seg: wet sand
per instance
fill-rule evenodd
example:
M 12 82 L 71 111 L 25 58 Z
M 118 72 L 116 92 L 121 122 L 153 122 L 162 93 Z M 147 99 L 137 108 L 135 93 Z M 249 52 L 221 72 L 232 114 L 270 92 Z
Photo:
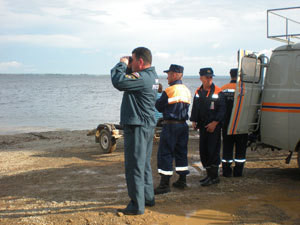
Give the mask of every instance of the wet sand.
M 288 152 L 265 150 L 255 151 L 247 150 L 247 160 L 244 177 L 240 178 L 221 178 L 220 184 L 209 187 L 201 187 L 198 181 L 204 174 L 199 158 L 198 149 L 198 140 L 192 137 L 189 142 L 189 163 L 191 172 L 187 179 L 189 187 L 183 191 L 172 188 L 172 193 L 156 196 L 156 205 L 146 209 L 145 215 L 133 216 L 116 215 L 116 209 L 125 207 L 129 200 L 127 193 L 124 171 L 124 164 L 122 139 L 118 139 L 116 151 L 110 154 L 103 154 L 93 136 L 87 136 L 88 131 L 57 131 L 51 132 L 34 133 L 0 136 L 0 224 L 107 224 L 216 224 L 300 224 L 300 172 L 294 155 L 289 165 L 284 163 Z M 156 171 L 156 155 L 158 144 L 154 141 L 152 162 L 153 174 L 155 186 L 159 184 L 159 177 Z M 173 175 L 172 182 L 177 179 L 177 175 Z

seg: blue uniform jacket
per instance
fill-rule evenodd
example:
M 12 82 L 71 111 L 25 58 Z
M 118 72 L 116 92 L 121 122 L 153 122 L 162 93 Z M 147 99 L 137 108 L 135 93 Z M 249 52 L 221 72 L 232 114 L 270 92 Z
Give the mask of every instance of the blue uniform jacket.
M 121 107 L 121 116 L 120 123 L 123 125 L 145 125 L 154 126 L 156 125 L 154 113 L 155 113 L 155 105 L 156 95 L 158 87 L 158 78 L 154 67 L 150 67 L 138 72 L 135 72 L 130 74 L 126 74 L 127 67 L 125 63 L 119 62 L 111 71 L 111 78 L 113 86 L 120 91 L 124 91 Z
M 199 128 L 205 126 L 209 123 L 213 121 L 219 121 L 221 125 L 222 124 L 226 112 L 226 108 L 224 96 L 220 88 L 212 84 L 209 92 L 205 91 L 202 86 L 196 90 L 195 95 L 193 101 L 192 111 L 190 120 L 196 122 L 197 122 L 198 129 Z
M 190 93 L 188 89 L 183 85 L 181 80 L 177 80 L 177 81 L 172 82 L 168 88 L 163 92 L 161 97 L 156 101 L 155 106 L 158 111 L 163 113 L 163 119 L 166 120 L 188 120 L 189 116 L 188 117 L 188 112 L 191 99 Z M 177 83 L 184 87 L 181 90 L 174 94 L 174 96 L 169 96 L 167 95 L 168 89 L 176 88 Z M 170 101 L 171 97 L 177 98 L 175 102 Z

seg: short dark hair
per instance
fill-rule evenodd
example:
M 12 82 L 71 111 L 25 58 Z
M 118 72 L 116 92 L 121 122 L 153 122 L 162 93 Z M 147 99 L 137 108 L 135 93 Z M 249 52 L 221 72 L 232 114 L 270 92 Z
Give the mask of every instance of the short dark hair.
M 150 64 L 151 66 L 152 62 L 152 56 L 151 52 L 148 48 L 142 47 L 137 47 L 139 48 L 135 48 L 132 52 L 132 54 L 135 54 L 135 57 L 138 59 L 142 58 L 146 64 Z
M 231 78 L 237 78 L 238 73 L 238 69 L 237 68 L 233 68 L 230 70 L 230 74 Z

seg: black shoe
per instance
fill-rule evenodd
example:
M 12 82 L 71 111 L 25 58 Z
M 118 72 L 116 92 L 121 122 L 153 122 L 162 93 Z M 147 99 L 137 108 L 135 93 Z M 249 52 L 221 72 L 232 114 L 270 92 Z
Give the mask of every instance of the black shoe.
M 240 173 L 234 173 L 233 176 L 236 177 L 241 177 L 244 176 Z
M 209 186 L 214 184 L 218 184 L 220 181 L 219 177 L 215 178 L 208 178 L 205 182 L 201 183 L 201 186 Z
M 198 181 L 201 183 L 201 184 L 207 181 L 209 178 L 207 175 L 206 177 Z
M 222 175 L 225 177 L 232 177 L 232 171 L 231 164 L 233 163 L 226 162 L 222 162 Z
M 233 170 L 233 176 L 236 177 L 241 177 L 243 176 L 243 172 L 244 166 L 245 163 L 239 163 L 237 162 L 236 161 L 235 166 Z
M 170 188 L 169 181 L 171 176 L 165 175 L 161 175 L 161 178 L 160 183 L 158 187 L 154 189 L 154 194 L 156 195 L 163 194 L 167 193 L 171 191 Z
M 144 214 L 142 212 L 133 210 L 129 210 L 125 208 L 126 209 L 117 209 L 117 212 L 122 213 L 125 215 L 139 215 Z
M 167 193 L 171 191 L 169 186 L 159 186 L 155 189 L 154 190 L 154 194 L 156 195 L 163 194 Z
M 154 199 L 151 201 L 145 201 L 145 206 L 151 207 L 155 206 L 155 200 Z
M 173 186 L 174 187 L 179 189 L 183 189 L 187 187 L 187 186 L 186 182 L 183 182 L 179 180 L 177 181 L 172 184 Z
M 224 173 L 223 171 L 223 176 L 228 178 L 231 177 L 232 177 L 232 173 Z

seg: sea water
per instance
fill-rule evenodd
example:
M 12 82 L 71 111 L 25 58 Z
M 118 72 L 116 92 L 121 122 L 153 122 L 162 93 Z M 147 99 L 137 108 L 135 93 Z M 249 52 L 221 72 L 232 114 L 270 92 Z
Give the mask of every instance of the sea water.
M 94 129 L 101 123 L 111 123 L 118 124 L 120 119 L 120 107 L 123 93 L 119 91 L 112 86 L 110 76 L 106 75 L 97 76 L 91 75 L 73 75 L 45 74 L 41 75 L 21 74 L 16 75 L 12 74 L 0 74 L 0 134 L 11 134 L 27 132 L 32 132 L 56 130 L 73 130 Z M 183 77 L 183 82 L 190 90 L 193 96 L 195 91 L 201 84 L 198 76 Z M 216 85 L 221 86 L 229 81 L 229 76 L 216 76 L 213 81 Z M 160 76 L 159 81 L 165 89 L 168 86 L 166 76 Z

